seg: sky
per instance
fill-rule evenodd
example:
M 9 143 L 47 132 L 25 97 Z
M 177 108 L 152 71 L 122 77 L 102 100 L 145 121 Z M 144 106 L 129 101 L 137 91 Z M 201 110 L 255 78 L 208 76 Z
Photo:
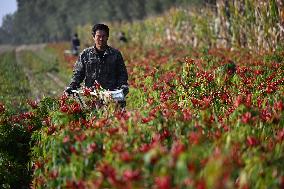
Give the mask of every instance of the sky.
M 17 4 L 16 0 L 0 0 L 0 26 L 2 26 L 2 20 L 4 16 L 8 14 L 13 13 L 15 12 L 17 8 Z

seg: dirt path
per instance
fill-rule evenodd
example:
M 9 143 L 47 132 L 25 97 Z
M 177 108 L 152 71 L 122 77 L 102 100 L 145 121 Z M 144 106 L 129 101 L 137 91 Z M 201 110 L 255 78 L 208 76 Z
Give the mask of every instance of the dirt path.
M 28 69 L 23 61 L 21 56 L 22 56 L 23 51 L 27 51 L 38 52 L 42 50 L 43 50 L 46 45 L 44 44 L 37 44 L 35 45 L 22 45 L 15 48 L 15 53 L 17 64 L 22 67 L 25 74 L 28 79 L 29 83 L 31 87 L 31 96 L 37 100 L 39 100 L 44 96 L 49 95 L 45 93 L 39 85 L 39 82 L 35 76 L 32 70 Z M 63 90 L 65 86 L 65 83 L 58 77 L 56 73 L 47 72 L 46 74 L 45 72 L 44 78 L 47 80 L 51 80 L 54 86 L 58 86 L 54 88 L 62 89 Z M 5 50 L 11 50 L 7 48 L 6 48 Z
M 15 49 L 15 46 L 11 45 L 0 45 L 0 54 L 7 52 L 12 51 Z
M 54 74 L 50 72 L 46 73 L 47 76 L 48 77 L 52 80 L 53 80 L 55 84 L 56 84 L 61 88 L 63 88 L 67 85 L 65 83 Z
M 44 46 L 45 48 L 46 44 L 32 44 L 30 45 L 21 45 L 16 47 L 16 52 L 20 52 L 24 50 L 25 51 L 32 51 L 34 52 L 44 49 Z
M 28 79 L 30 86 L 36 86 L 36 82 L 34 77 L 32 71 L 28 69 L 25 67 L 23 61 L 22 63 L 21 52 L 24 51 L 28 50 L 31 51 L 35 51 L 40 50 L 44 48 L 44 45 L 40 44 L 41 45 L 23 45 L 16 47 L 15 51 L 16 53 L 16 59 L 17 63 L 23 70 L 25 74 Z M 42 94 L 38 88 L 33 88 L 35 89 L 31 90 L 31 96 L 35 98 L 36 100 L 40 100 L 42 95 Z

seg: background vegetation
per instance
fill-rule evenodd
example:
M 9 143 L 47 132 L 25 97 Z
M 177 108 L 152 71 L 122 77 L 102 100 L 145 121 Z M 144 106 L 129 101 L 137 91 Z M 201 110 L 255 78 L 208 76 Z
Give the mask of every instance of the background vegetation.
M 50 42 L 66 40 L 70 39 L 75 30 L 78 25 L 83 25 L 90 22 L 91 24 L 108 21 L 131 22 L 135 20 L 140 20 L 148 16 L 159 14 L 174 6 L 183 6 L 200 5 L 204 1 L 190 0 L 111 0 L 99 1 L 101 0 L 64 0 L 60 1 L 52 0 L 17 0 L 18 4 L 18 10 L 12 15 L 7 15 L 0 30 L 0 43 L 31 43 Z

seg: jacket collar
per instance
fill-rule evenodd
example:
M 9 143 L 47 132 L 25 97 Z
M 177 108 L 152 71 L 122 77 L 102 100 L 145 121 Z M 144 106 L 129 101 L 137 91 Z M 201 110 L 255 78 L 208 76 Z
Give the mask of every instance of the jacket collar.
M 105 55 L 112 54 L 112 50 L 110 46 L 107 46 L 105 51 L 104 54 Z M 99 53 L 95 46 L 93 46 L 93 51 L 96 55 L 99 54 Z

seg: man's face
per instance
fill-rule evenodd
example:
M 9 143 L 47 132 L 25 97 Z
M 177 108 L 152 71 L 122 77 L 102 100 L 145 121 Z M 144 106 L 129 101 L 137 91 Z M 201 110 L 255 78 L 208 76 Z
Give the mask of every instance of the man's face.
M 94 36 L 93 35 L 94 42 L 95 40 L 95 45 L 98 50 L 103 50 L 107 45 L 107 43 L 108 37 L 106 32 L 102 30 L 97 30 Z

